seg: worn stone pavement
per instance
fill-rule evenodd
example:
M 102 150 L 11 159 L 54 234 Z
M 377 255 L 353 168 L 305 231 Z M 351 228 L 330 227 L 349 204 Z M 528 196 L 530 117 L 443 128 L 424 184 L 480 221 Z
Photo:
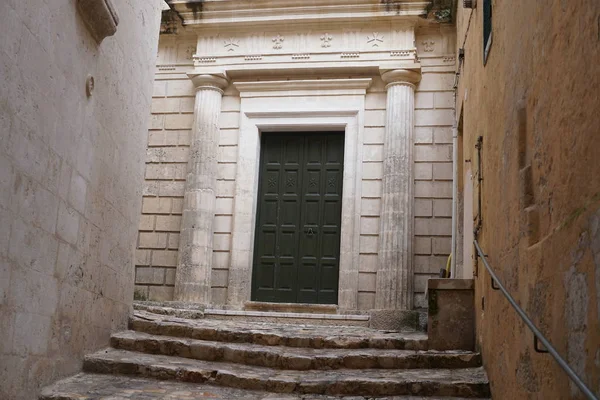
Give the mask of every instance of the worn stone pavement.
M 126 376 L 82 373 L 64 380 L 49 388 L 45 389 L 40 398 L 42 400 L 124 400 L 128 399 L 145 400 L 206 400 L 219 399 L 286 400 L 331 400 L 335 399 L 358 400 L 374 399 L 374 397 L 354 396 L 338 397 L 332 396 L 284 394 L 245 390 L 200 384 L 194 384 L 171 381 L 164 381 Z M 387 400 L 467 400 L 462 398 L 435 397 L 395 396 L 393 397 L 379 397 L 376 399 Z

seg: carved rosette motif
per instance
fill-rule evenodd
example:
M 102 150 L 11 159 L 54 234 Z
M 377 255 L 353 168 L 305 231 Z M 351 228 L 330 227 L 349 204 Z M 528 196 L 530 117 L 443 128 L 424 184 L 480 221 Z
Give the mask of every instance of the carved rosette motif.
M 321 43 L 321 47 L 326 48 L 331 47 L 331 42 L 333 39 L 332 35 L 328 34 L 330 33 L 325 33 L 320 37 Z

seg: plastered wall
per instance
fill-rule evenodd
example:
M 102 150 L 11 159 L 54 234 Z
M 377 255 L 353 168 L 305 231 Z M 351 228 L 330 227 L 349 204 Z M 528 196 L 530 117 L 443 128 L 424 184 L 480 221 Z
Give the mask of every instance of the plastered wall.
M 0 383 L 0 399 L 36 399 L 39 388 L 54 380 L 78 371 L 84 354 L 107 345 L 111 331 L 126 329 L 133 293 L 134 252 L 140 213 L 148 117 L 160 15 L 160 1 L 113 1 L 120 20 L 116 35 L 106 38 L 100 46 L 94 41 L 76 9 L 76 2 L 8 0 L 0 3 L 2 34 L 0 38 Z M 86 97 L 86 76 L 94 76 L 95 87 L 91 98 Z
M 479 239 L 491 265 L 512 295 L 561 355 L 596 393 L 600 393 L 600 148 L 598 101 L 600 82 L 599 24 L 600 5 L 597 1 L 575 0 L 567 2 L 493 2 L 492 43 L 487 64 L 483 64 L 483 18 L 480 6 L 474 11 L 458 9 L 457 41 L 460 48 L 464 42 L 465 59 L 457 92 L 462 123 L 463 143 L 461 162 L 465 178 L 465 193 L 473 191 L 473 198 L 465 201 L 465 213 L 472 206 L 471 215 L 465 215 L 465 233 L 474 227 L 466 224 L 478 213 L 477 197 L 480 192 L 482 224 Z M 549 354 L 537 354 L 533 347 L 533 336 L 499 292 L 490 290 L 490 276 L 480 262 L 476 269 L 476 293 L 477 339 L 490 380 L 493 399 L 583 399 L 582 395 Z M 483 137 L 481 157 L 482 183 L 477 182 L 478 164 L 475 146 L 478 135 Z
M 191 57 L 196 38 L 190 33 L 175 35 L 161 35 L 157 72 L 155 77 L 151 123 L 149 135 L 142 214 L 139 232 L 136 266 L 136 297 L 140 299 L 172 300 L 177 259 L 178 238 L 190 133 L 193 120 L 194 87 L 185 72 L 193 68 Z M 425 308 L 424 291 L 427 278 L 438 275 L 439 269 L 445 267 L 450 248 L 451 224 L 452 167 L 451 130 L 454 112 L 454 101 L 452 87 L 454 76 L 454 58 L 442 56 L 454 50 L 454 29 L 423 29 L 418 32 L 417 48 L 422 59 L 423 75 L 415 94 L 415 239 L 415 306 Z M 359 309 L 366 310 L 374 308 L 378 259 L 382 169 L 386 98 L 385 83 L 377 76 L 372 76 L 373 82 L 365 97 L 361 200 L 359 275 L 357 299 Z M 240 114 L 240 99 L 235 87 L 231 86 L 223 93 L 218 161 L 218 185 L 215 221 L 212 284 L 212 303 L 226 304 L 231 245 L 235 181 Z

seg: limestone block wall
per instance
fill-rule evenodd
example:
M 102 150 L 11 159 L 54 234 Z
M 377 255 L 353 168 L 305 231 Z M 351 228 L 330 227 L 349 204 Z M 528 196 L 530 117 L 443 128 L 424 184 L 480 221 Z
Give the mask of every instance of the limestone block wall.
M 40 387 L 79 370 L 83 355 L 107 345 L 111 332 L 126 329 L 133 293 L 133 265 L 136 233 L 140 214 L 145 148 L 153 69 L 160 18 L 160 1 L 113 1 L 120 20 L 116 34 L 105 39 L 100 45 L 94 40 L 72 1 L 7 0 L 0 2 L 0 22 L 3 28 L 0 42 L 0 297 L 0 398 L 15 400 L 36 398 Z M 86 97 L 86 77 L 94 76 L 95 85 L 91 97 Z
M 162 35 L 160 44 L 149 139 L 143 213 L 139 231 L 136 271 L 136 296 L 155 300 L 171 300 L 173 294 L 178 235 L 192 116 L 194 89 L 185 72 L 191 68 L 188 49 L 195 44 L 195 38 L 183 35 Z M 415 124 L 414 169 L 415 174 L 414 267 L 415 306 L 425 308 L 424 291 L 427 278 L 438 275 L 439 269 L 445 267 L 450 248 L 451 228 L 452 163 L 451 129 L 454 113 L 453 83 L 454 75 L 454 57 L 446 56 L 453 51 L 454 31 L 437 29 L 419 32 L 417 46 L 422 65 L 422 79 L 415 91 Z M 373 77 L 365 98 L 360 217 L 358 309 L 367 310 L 375 307 L 376 277 L 378 262 L 382 180 L 383 143 L 386 113 L 386 97 L 385 84 L 378 75 Z M 228 271 L 231 259 L 231 235 L 233 219 L 235 179 L 240 115 L 240 97 L 234 87 L 230 86 L 223 95 L 220 123 L 221 132 L 218 159 L 219 171 L 215 221 L 212 284 L 212 303 L 227 304 Z

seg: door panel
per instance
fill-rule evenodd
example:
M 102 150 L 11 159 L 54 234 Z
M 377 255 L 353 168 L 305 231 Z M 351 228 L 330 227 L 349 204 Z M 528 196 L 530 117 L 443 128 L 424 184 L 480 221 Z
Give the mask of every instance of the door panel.
M 256 236 L 251 299 L 259 301 L 336 304 L 337 300 L 339 264 L 344 133 L 282 133 L 272 134 L 264 133 L 262 139 Z

